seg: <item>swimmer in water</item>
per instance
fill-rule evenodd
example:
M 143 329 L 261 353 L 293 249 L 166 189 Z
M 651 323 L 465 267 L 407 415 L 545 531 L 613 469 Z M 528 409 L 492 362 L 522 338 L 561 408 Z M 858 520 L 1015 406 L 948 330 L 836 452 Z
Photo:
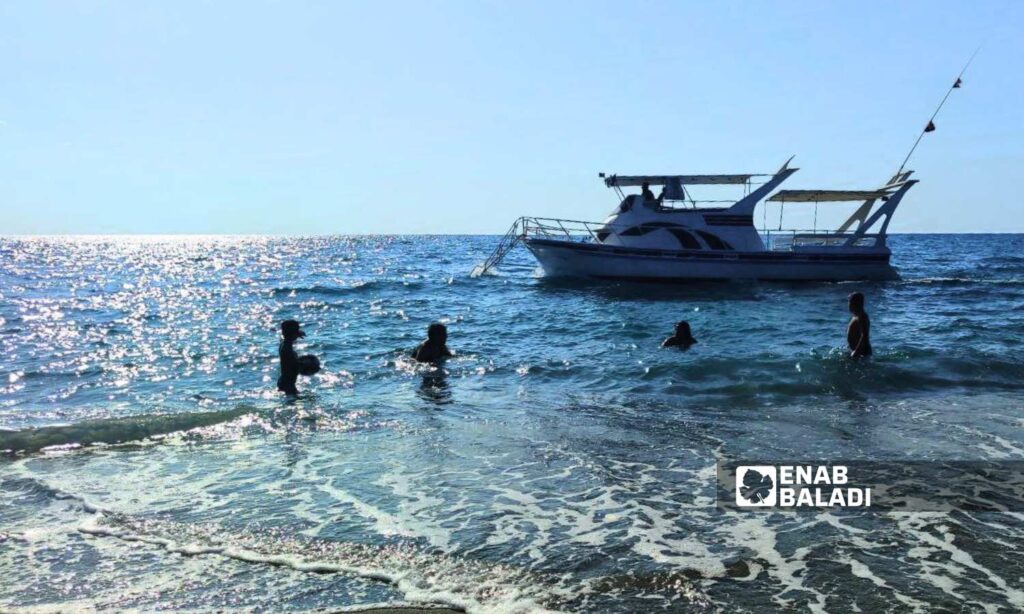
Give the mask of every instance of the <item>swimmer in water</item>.
M 672 347 L 678 347 L 682 349 L 687 349 L 697 341 L 692 335 L 688 321 L 681 321 L 676 324 L 674 334 L 663 341 L 661 348 Z
M 299 322 L 292 320 L 286 320 L 281 323 L 282 340 L 279 347 L 280 373 L 277 383 L 277 389 L 292 397 L 298 394 L 296 383 L 300 370 L 298 357 L 294 347 L 294 342 L 299 338 L 304 337 L 305 333 L 301 330 Z
M 858 358 L 872 355 L 872 348 L 870 342 L 870 319 L 864 307 L 864 295 L 858 291 L 850 294 L 848 300 L 849 310 L 853 315 L 848 325 L 847 338 L 851 358 Z
M 428 328 L 427 335 L 427 339 L 418 346 L 412 353 L 412 357 L 419 362 L 435 362 L 453 355 L 446 345 L 447 337 L 447 329 L 445 325 L 440 323 L 433 323 Z

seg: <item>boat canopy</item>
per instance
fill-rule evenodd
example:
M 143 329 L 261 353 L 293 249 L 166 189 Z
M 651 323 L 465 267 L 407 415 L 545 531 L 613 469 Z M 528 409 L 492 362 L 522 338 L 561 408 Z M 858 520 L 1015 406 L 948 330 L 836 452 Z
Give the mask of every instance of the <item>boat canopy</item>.
M 607 187 L 621 187 L 640 186 L 645 183 L 652 185 L 665 185 L 677 183 L 684 185 L 739 185 L 746 184 L 752 177 L 762 177 L 771 175 L 743 174 L 713 175 L 661 175 L 627 176 L 612 175 L 607 177 L 601 174 Z
M 892 192 L 889 188 L 880 190 L 781 190 L 770 197 L 767 201 L 784 202 L 839 202 L 864 201 L 886 197 Z

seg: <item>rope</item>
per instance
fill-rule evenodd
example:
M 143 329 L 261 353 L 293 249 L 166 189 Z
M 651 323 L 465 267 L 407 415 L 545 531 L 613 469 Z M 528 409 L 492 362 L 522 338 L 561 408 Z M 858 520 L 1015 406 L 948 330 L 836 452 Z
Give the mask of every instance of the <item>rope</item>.
M 980 45 L 972 54 L 952 85 L 947 91 L 924 128 L 917 138 L 900 167 L 895 176 L 898 177 L 903 170 L 922 139 L 928 128 L 932 123 L 945 103 L 952 91 L 958 88 L 961 79 L 977 54 L 981 48 Z

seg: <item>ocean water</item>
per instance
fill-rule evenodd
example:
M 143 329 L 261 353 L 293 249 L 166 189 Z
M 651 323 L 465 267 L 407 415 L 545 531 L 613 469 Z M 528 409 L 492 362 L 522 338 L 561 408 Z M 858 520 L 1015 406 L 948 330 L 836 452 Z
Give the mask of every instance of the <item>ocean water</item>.
M 876 283 L 806 284 L 732 283 L 662 286 L 544 280 L 526 250 L 515 251 L 496 276 L 469 277 L 498 238 L 457 236 L 266 238 L 239 237 L 9 238 L 0 240 L 0 445 L 17 451 L 0 458 L 0 611 L 331 611 L 400 604 L 443 605 L 479 612 L 1019 611 L 1024 608 L 1024 515 L 1013 513 L 725 513 L 714 506 L 716 459 L 1023 459 L 1024 455 L 1024 235 L 905 235 L 890 238 L 901 280 Z M 274 390 L 278 321 L 297 318 L 309 333 L 299 350 L 319 355 L 325 371 L 300 381 L 301 397 L 287 401 Z M 845 359 L 846 294 L 864 291 L 873 323 L 874 360 L 857 363 Z M 441 369 L 413 364 L 406 356 L 435 319 L 448 323 L 454 357 Z M 699 343 L 686 352 L 658 348 L 676 320 L 689 319 Z

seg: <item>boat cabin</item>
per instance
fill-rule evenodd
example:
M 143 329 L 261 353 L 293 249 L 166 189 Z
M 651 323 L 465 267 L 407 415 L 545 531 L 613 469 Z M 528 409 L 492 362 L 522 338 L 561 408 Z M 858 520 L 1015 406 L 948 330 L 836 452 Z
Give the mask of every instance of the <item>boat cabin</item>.
M 788 167 L 788 162 L 774 175 L 741 174 L 719 175 L 694 175 L 602 176 L 606 185 L 616 190 L 621 199 L 620 204 L 593 233 L 592 239 L 601 244 L 625 247 L 666 250 L 753 251 L 781 251 L 829 248 L 884 248 L 887 229 L 893 212 L 906 190 L 916 182 L 909 179 L 911 171 L 899 173 L 881 188 L 870 190 L 779 190 L 765 202 L 778 204 L 779 222 L 778 228 L 768 229 L 767 206 L 763 207 L 763 224 L 759 233 L 754 221 L 754 211 L 759 202 L 798 169 Z M 860 202 L 860 206 L 835 230 L 818 229 L 817 209 L 820 203 L 845 203 Z M 697 200 L 691 196 L 690 186 L 741 186 L 744 194 L 737 200 Z M 813 226 L 806 229 L 784 228 L 783 217 L 787 204 L 814 205 Z M 623 188 L 642 187 L 643 193 L 624 194 Z M 661 186 L 660 195 L 654 196 L 651 186 Z
M 621 198 L 620 204 L 603 222 L 593 235 L 596 241 L 603 244 L 626 247 L 668 250 L 764 251 L 765 245 L 752 222 L 756 204 L 799 169 L 789 167 L 788 162 L 774 174 L 676 175 L 608 176 L 601 174 L 606 186 L 614 189 Z M 732 186 L 742 190 L 740 197 L 727 200 L 697 200 L 690 190 L 695 186 Z M 624 188 L 647 188 L 640 194 L 624 194 Z M 660 187 L 660 193 L 655 197 L 650 186 Z

